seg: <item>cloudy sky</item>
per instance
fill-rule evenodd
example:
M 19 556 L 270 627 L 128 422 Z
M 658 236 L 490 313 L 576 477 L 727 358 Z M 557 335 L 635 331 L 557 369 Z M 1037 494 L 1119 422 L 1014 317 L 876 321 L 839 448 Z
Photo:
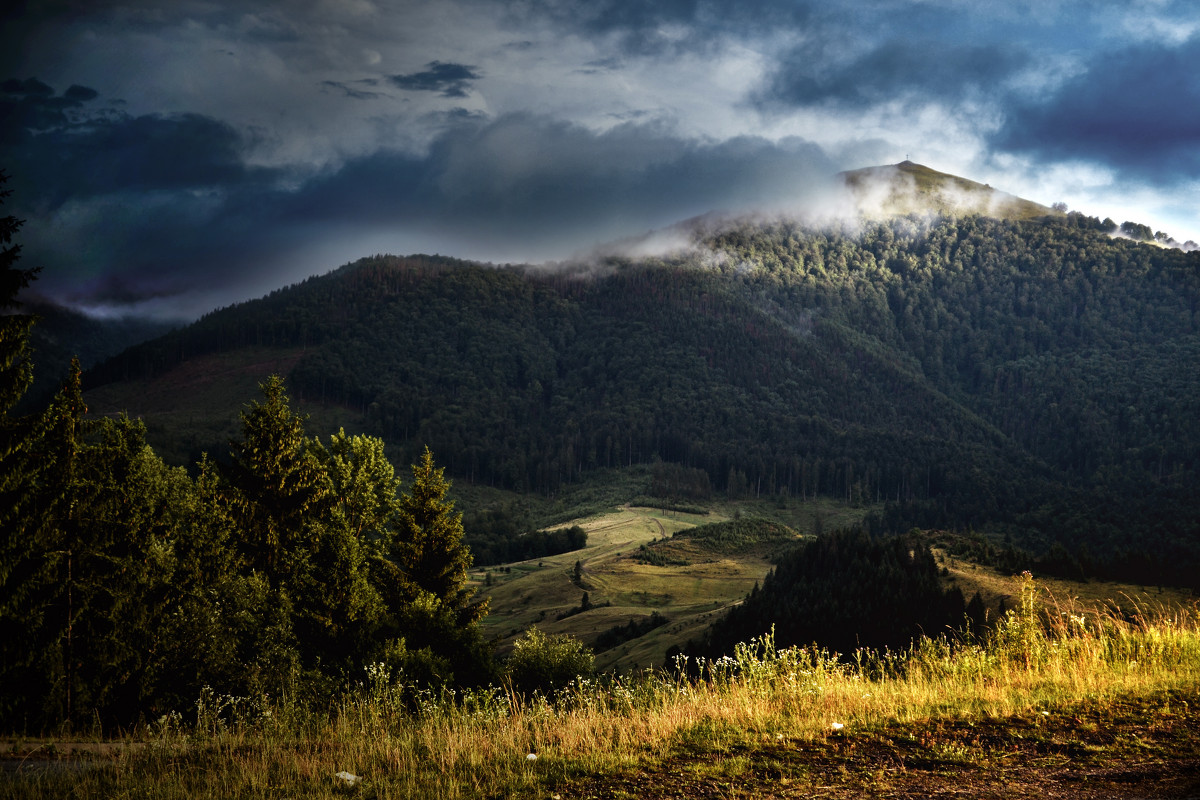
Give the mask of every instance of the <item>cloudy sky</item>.
M 14 193 L 0 211 L 25 218 L 23 266 L 42 265 L 39 291 L 81 307 L 189 317 L 376 253 L 432 252 L 497 262 L 554 259 L 709 211 L 804 209 L 827 178 L 842 169 L 912 160 L 1048 204 L 1058 201 L 1095 216 L 1143 222 L 1181 239 L 1200 239 L 1200 14 L 1192 0 L 659 0 L 653 3 L 612 0 L 294 0 L 250 3 L 225 0 L 20 0 L 0 16 L 0 161 Z

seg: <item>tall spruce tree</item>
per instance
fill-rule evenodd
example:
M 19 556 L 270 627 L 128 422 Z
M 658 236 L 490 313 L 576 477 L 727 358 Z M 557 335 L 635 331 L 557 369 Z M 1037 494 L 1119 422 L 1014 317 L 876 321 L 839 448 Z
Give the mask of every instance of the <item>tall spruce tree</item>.
M 22 486 L 21 511 L 3 526 L 5 574 L 0 599 L 0 647 L 4 647 L 0 670 L 0 685 L 4 693 L 3 711 L 29 722 L 68 720 L 76 711 L 78 653 L 76 624 L 86 604 L 79 590 L 80 580 L 86 580 L 86 570 L 80 563 L 86 548 L 76 482 L 85 409 L 80 391 L 78 363 L 73 363 L 70 376 L 42 416 L 27 443 L 29 459 L 37 464 Z
M 40 462 L 31 456 L 31 447 L 37 433 L 38 419 L 12 417 L 12 411 L 32 383 L 32 368 L 29 345 L 30 330 L 35 320 L 33 316 L 5 312 L 19 306 L 16 295 L 34 279 L 39 269 L 17 269 L 21 247 L 12 241 L 24 222 L 10 215 L 0 219 L 0 598 L 8 596 L 7 581 L 21 560 L 20 554 L 28 545 L 19 532 L 19 521 L 32 499 L 29 487 L 36 479 Z M 7 182 L 9 176 L 0 170 L 0 186 Z M 11 190 L 1 190 L 0 203 L 11 194 Z
M 400 498 L 398 540 L 399 560 L 413 583 L 434 596 L 446 607 L 461 615 L 461 621 L 468 624 L 477 621 L 487 611 L 482 605 L 469 603 L 474 591 L 467 586 L 468 574 L 472 559 L 469 549 L 463 542 L 462 514 L 454 510 L 454 502 L 446 497 L 451 484 L 445 479 L 443 468 L 436 467 L 430 449 L 426 447 L 419 462 L 412 466 L 412 485 Z
M 248 558 L 250 568 L 265 574 L 275 586 L 291 583 L 312 567 L 310 560 L 315 551 L 319 532 L 313 525 L 329 510 L 333 499 L 329 480 L 305 435 L 302 418 L 292 413 L 282 377 L 272 376 L 260 386 L 265 401 L 255 401 L 242 415 L 242 440 L 231 443 L 232 463 L 229 470 L 232 509 L 245 537 L 242 547 Z
M 53 549 L 41 535 L 49 520 L 37 505 L 49 496 L 40 489 L 49 463 L 35 452 L 52 419 L 50 414 L 16 417 L 12 411 L 32 383 L 29 335 L 36 318 L 29 314 L 5 313 L 20 306 L 16 295 L 34 279 L 39 269 L 18 269 L 21 247 L 13 241 L 24 221 L 11 215 L 0 218 L 0 720 L 30 719 L 40 715 L 45 692 L 34 695 L 20 688 L 33 683 L 45 689 L 47 677 L 57 671 L 56 665 L 46 662 L 47 615 L 50 611 L 47 596 L 55 580 L 49 563 Z M 0 201 L 10 196 L 12 190 L 1 190 Z M 10 177 L 0 170 L 0 186 Z

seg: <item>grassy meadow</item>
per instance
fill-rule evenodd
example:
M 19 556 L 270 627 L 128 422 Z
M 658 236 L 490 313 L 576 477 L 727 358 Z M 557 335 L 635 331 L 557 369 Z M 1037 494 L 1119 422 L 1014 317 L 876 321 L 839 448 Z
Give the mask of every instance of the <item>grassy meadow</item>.
M 860 522 L 866 510 L 823 499 L 804 503 L 753 501 L 716 504 L 708 514 L 690 513 L 627 505 L 572 522 L 587 530 L 588 546 L 581 550 L 472 572 L 478 592 L 491 598 L 490 613 L 481 623 L 486 636 L 499 640 L 501 653 L 522 633 L 534 624 L 547 634 L 569 634 L 591 645 L 603 631 L 659 612 L 670 622 L 633 640 L 597 653 L 597 668 L 602 671 L 621 671 L 665 664 L 668 649 L 697 637 L 731 605 L 739 602 L 771 569 L 770 557 L 777 547 L 750 547 L 731 552 L 719 552 L 674 534 L 680 531 L 741 516 L 770 516 L 805 534 L 828 526 L 845 527 Z M 643 546 L 667 552 L 674 563 L 654 564 L 640 558 Z M 579 608 L 585 591 L 592 607 L 585 612 L 564 614 Z M 573 567 L 580 563 L 581 579 L 576 583 Z
M 1004 755 L 978 733 L 998 725 L 1013 728 L 1022 742 L 1047 743 L 1075 728 L 1085 737 L 1091 719 L 1134 698 L 1150 698 L 1158 723 L 1195 717 L 1185 698 L 1194 698 L 1200 675 L 1200 617 L 1195 606 L 1146 608 L 1139 614 L 1106 612 L 1091 605 L 1058 602 L 1027 576 L 1012 609 L 987 638 L 919 640 L 907 653 L 862 654 L 845 661 L 808 648 L 777 649 L 768 634 L 738 648 L 735 656 L 681 670 L 650 671 L 580 681 L 552 698 L 521 698 L 497 688 L 462 694 L 414 694 L 401 677 L 374 672 L 322 709 L 302 708 L 286 698 L 199 698 L 194 715 L 164 717 L 129 733 L 102 756 L 83 744 L 73 756 L 69 741 L 11 741 L 0 785 L 0 797 L 274 798 L 279 797 L 449 798 L 464 797 L 591 797 L 595 781 L 626 781 L 635 774 L 659 783 L 684 780 L 734 787 L 758 774 L 754 765 L 792 755 L 772 785 L 803 793 L 831 779 L 804 766 L 835 748 L 886 742 L 902 757 L 984 769 Z M 1105 748 L 1129 748 L 1129 741 L 1102 739 L 1095 753 L 1080 745 L 1079 757 L 1101 757 Z M 954 744 L 945 731 L 977 727 L 975 739 Z M 636 782 L 650 794 L 671 794 Z M 688 755 L 686 775 L 674 773 Z M 887 782 L 883 769 L 870 780 Z

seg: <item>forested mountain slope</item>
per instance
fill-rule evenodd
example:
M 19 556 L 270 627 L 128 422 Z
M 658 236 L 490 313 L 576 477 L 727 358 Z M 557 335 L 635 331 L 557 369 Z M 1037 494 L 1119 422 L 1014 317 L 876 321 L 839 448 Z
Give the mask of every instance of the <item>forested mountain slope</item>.
M 1003 529 L 1042 550 L 1057 541 L 1091 569 L 1176 570 L 1170 579 L 1188 580 L 1180 565 L 1196 563 L 1200 445 L 1200 317 L 1200 255 L 1110 237 L 1097 219 L 1061 214 L 1029 220 L 907 217 L 819 231 L 789 222 L 745 223 L 701 236 L 685 255 L 544 269 L 487 266 L 435 257 L 372 257 L 257 300 L 215 312 L 190 327 L 128 351 L 87 375 L 89 387 L 161 371 L 192 356 L 256 345 L 303 347 L 305 352 L 288 377 L 294 395 L 307 401 L 345 405 L 361 414 L 365 428 L 412 453 L 428 444 L 461 479 L 548 493 L 592 468 L 661 460 L 704 470 L 716 488 L 737 493 L 825 494 L 891 504 L 877 524 L 894 528 L 915 524 Z
M 22 312 L 36 315 L 38 319 L 31 332 L 31 343 L 35 357 L 34 382 L 18 409 L 28 411 L 45 404 L 67 375 L 72 358 L 77 357 L 84 369 L 121 352 L 132 345 L 160 336 L 175 327 L 168 323 L 134 317 L 104 318 L 91 317 L 69 308 L 42 301 L 22 303 Z

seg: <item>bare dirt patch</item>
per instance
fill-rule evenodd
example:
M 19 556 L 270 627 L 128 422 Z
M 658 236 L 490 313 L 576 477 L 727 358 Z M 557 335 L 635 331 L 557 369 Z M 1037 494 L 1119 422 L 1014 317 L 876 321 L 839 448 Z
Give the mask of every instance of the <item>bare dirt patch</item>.
M 552 789 L 560 798 L 860 798 L 974 798 L 980 800 L 1035 797 L 1044 800 L 1128 800 L 1132 798 L 1200 798 L 1200 690 L 1112 702 L 1083 704 L 1069 709 L 1008 718 L 938 719 L 833 735 L 815 742 L 766 737 L 716 751 L 702 752 L 679 746 L 668 758 L 633 771 L 573 782 Z

